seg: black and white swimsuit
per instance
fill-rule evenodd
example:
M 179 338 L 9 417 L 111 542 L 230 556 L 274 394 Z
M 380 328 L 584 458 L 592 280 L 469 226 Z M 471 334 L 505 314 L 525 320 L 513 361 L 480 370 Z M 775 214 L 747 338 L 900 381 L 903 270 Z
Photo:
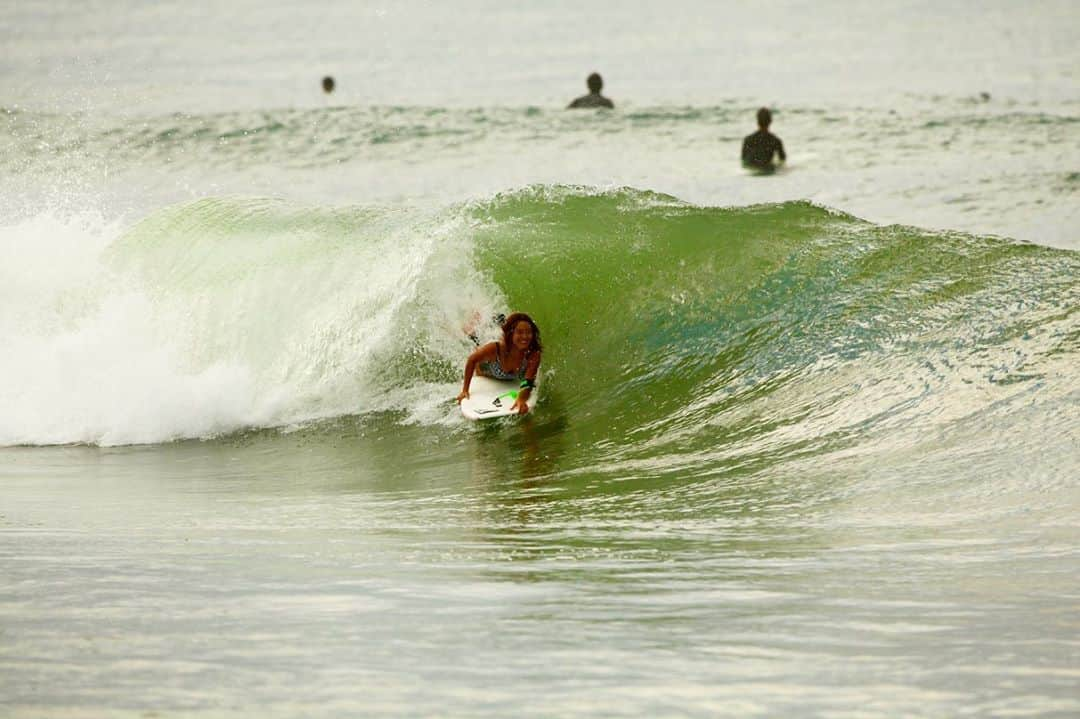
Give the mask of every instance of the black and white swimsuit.
M 501 343 L 497 343 L 497 356 L 495 361 L 483 362 L 480 366 L 484 374 L 492 379 L 501 380 L 524 380 L 528 362 L 528 353 L 523 357 L 520 365 L 514 373 L 509 373 L 503 370 L 501 363 Z

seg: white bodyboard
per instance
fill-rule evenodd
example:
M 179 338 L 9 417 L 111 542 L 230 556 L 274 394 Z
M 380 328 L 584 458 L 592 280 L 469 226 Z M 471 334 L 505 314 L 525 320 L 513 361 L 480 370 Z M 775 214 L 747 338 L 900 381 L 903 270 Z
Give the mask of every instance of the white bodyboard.
M 470 383 L 470 397 L 461 401 L 460 408 L 462 415 L 471 420 L 482 420 L 519 414 L 511 409 L 515 400 L 509 393 L 520 391 L 520 381 L 501 381 L 475 374 Z M 531 414 L 537 402 L 538 392 L 534 388 L 527 402 Z

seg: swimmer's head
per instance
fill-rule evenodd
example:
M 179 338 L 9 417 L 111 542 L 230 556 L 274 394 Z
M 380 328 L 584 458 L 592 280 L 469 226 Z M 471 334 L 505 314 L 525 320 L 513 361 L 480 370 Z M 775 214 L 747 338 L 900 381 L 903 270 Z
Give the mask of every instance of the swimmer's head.
M 601 77 L 598 73 L 594 72 L 587 77 L 587 86 L 590 92 L 595 93 L 599 93 L 604 85 Z
M 322 88 L 326 94 L 332 93 L 335 87 L 335 82 L 333 77 L 329 76 L 325 76 L 322 80 Z
M 767 129 L 771 123 L 772 117 L 770 110 L 768 108 L 762 107 L 757 111 L 757 121 L 760 128 Z

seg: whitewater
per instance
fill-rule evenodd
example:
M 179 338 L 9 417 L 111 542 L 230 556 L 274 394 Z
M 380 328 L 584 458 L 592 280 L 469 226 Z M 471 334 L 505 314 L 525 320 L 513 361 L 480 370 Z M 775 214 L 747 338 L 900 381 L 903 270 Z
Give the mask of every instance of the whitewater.
M 1069 2 L 901 3 L 877 9 L 841 2 L 704 3 L 507 6 L 482 2 L 332 5 L 310 12 L 280 3 L 184 8 L 119 1 L 89 8 L 0 8 L 8 61 L 0 71 L 0 711 L 6 716 L 1069 716 L 1077 714 L 1080 483 L 1080 103 L 1076 11 Z M 455 407 L 472 317 L 527 310 L 541 327 L 545 350 L 539 407 L 529 419 L 466 423 Z M 738 151 L 760 105 L 770 106 L 790 160 L 779 174 L 756 177 L 738 166 Z M 615 111 L 565 111 L 591 70 L 602 71 Z

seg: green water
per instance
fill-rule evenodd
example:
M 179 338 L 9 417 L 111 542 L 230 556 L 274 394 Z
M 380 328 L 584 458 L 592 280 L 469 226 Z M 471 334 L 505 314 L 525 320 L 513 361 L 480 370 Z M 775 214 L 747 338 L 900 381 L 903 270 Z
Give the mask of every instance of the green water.
M 854 716 L 1066 715 L 1076 711 L 1076 493 L 1078 261 L 1075 253 L 988 237 L 876 225 L 804 202 L 733 208 L 697 206 L 649 191 L 538 186 L 436 211 L 405 206 L 324 208 L 260 199 L 215 199 L 165 208 L 110 243 L 84 292 L 43 294 L 11 316 L 54 319 L 16 344 L 24 386 L 8 390 L 7 444 L 0 452 L 0 699 L 8 716 L 468 715 L 473 716 Z M 467 424 L 452 404 L 468 342 L 459 327 L 469 312 L 525 308 L 539 321 L 545 348 L 539 407 L 530 418 Z M 41 347 L 80 358 L 57 375 Z
M 0 718 L 439 717 L 1071 717 L 1080 715 L 1078 617 L 1080 416 L 1078 47 L 1075 1 L 895 3 L 670 4 L 433 2 L 199 5 L 117 1 L 83 4 L 1 3 L 0 153 Z M 527 419 L 468 424 L 455 408 L 470 322 L 518 309 L 538 320 L 545 345 L 538 409 Z M 766 104 L 789 155 L 783 172 L 757 177 L 739 166 L 739 145 Z M 614 112 L 566 112 L 590 71 L 602 72 Z

